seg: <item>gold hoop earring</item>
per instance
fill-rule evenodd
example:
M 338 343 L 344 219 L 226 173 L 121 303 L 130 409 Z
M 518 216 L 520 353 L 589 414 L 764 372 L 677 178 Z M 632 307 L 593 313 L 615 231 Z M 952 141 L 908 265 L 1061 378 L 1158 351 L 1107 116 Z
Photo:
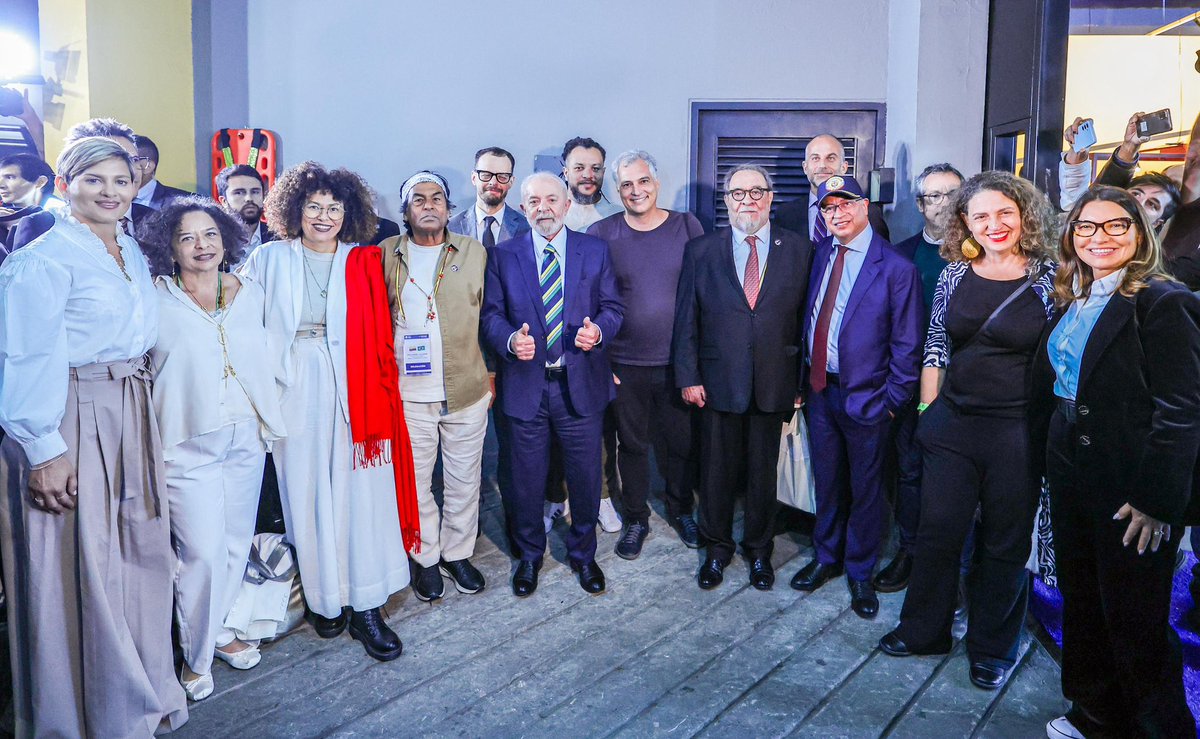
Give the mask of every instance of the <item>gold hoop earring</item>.
M 972 260 L 976 258 L 981 254 L 981 250 L 979 246 L 972 237 L 969 237 L 962 242 L 961 249 L 962 254 L 969 260 Z

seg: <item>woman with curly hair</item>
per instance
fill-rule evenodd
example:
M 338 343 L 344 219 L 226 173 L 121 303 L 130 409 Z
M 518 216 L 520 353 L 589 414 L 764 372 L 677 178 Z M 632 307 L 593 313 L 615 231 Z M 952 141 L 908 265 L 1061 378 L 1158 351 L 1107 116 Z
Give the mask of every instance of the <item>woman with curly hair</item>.
M 1090 189 L 1072 208 L 1062 240 L 1055 292 L 1060 311 L 1036 359 L 1034 377 L 1039 399 L 1050 405 L 1046 467 L 1063 609 L 1062 691 L 1073 707 L 1047 726 L 1047 736 L 1195 736 L 1195 723 L 1185 698 L 1180 643 L 1169 622 L 1175 556 L 1185 525 L 1198 523 L 1192 486 L 1200 433 L 1200 300 L 1164 273 L 1162 251 L 1149 217 L 1130 192 L 1109 186 Z
M 322 638 L 334 638 L 347 628 L 371 656 L 384 662 L 401 655 L 402 642 L 381 618 L 380 605 L 410 582 L 406 550 L 419 546 L 419 526 L 411 448 L 404 423 L 381 253 L 377 247 L 356 246 L 373 235 L 377 224 L 366 185 L 358 175 L 345 169 L 328 170 L 315 162 L 304 162 L 284 172 L 265 201 L 269 228 L 287 239 L 263 244 L 250 255 L 241 272 L 264 286 L 268 357 L 282 392 L 283 419 L 289 437 L 276 444 L 273 454 L 288 540 L 295 549 L 311 623 Z
M 1027 600 L 1027 563 L 1039 494 L 1038 453 L 1031 445 L 1028 414 L 1031 401 L 1030 368 L 1044 328 L 1053 310 L 1053 264 L 1049 259 L 1056 226 L 1050 203 L 1031 183 L 1006 172 L 988 171 L 967 179 L 956 196 L 955 212 L 941 249 L 949 263 L 939 277 L 932 306 L 921 379 L 918 438 L 924 450 L 921 507 L 913 569 L 898 627 L 881 639 L 880 648 L 892 656 L 947 653 L 951 648 L 961 552 L 979 509 L 974 563 L 968 579 L 969 624 L 966 639 L 971 681 L 980 688 L 995 689 L 1004 684 L 1014 663 Z
M 189 698 L 200 701 L 214 691 L 211 667 L 214 655 L 237 669 L 251 669 L 261 660 L 257 645 L 239 640 L 224 624 L 238 592 L 250 549 L 267 446 L 284 433 L 273 372 L 258 357 L 268 339 L 263 321 L 265 297 L 261 286 L 228 273 L 229 264 L 240 260 L 247 238 L 237 222 L 210 199 L 190 196 L 172 201 L 138 227 L 142 247 L 155 263 L 160 327 L 157 343 L 149 354 L 154 372 L 153 399 L 163 445 L 173 544 L 179 561 L 175 579 L 175 609 L 184 661 L 181 682 Z

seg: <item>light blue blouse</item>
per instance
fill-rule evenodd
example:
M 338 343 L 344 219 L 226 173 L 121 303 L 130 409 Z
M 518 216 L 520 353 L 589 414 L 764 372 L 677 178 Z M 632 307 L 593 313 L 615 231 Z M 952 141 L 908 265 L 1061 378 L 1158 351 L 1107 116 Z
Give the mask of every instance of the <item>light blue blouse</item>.
M 1056 375 L 1054 390 L 1056 396 L 1073 401 L 1076 397 L 1083 354 L 1090 334 L 1110 299 L 1120 285 L 1126 271 L 1122 269 L 1092 283 L 1089 298 L 1072 302 L 1063 317 L 1052 332 L 1048 340 L 1048 356 Z

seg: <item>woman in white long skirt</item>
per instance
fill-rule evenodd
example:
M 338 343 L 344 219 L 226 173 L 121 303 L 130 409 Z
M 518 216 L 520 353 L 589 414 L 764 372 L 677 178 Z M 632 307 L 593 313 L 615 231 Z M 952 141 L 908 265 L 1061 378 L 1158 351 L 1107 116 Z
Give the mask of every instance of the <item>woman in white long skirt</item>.
M 265 289 L 269 357 L 282 390 L 282 406 L 287 437 L 273 451 L 289 543 L 295 548 L 310 621 L 320 636 L 333 639 L 348 627 L 370 656 L 385 662 L 401 655 L 402 642 L 383 620 L 379 609 L 391 595 L 410 583 L 404 542 L 412 540 L 408 523 L 402 541 L 401 522 L 411 496 L 410 521 L 415 515 L 415 487 L 412 483 L 411 451 L 404 461 L 390 448 L 401 474 L 373 447 L 356 438 L 353 402 L 364 384 L 379 377 L 377 366 L 363 373 L 361 347 L 352 346 L 360 333 L 350 330 L 363 311 L 350 285 L 357 284 L 355 245 L 372 237 L 376 222 L 366 184 L 355 174 L 343 169 L 329 171 L 312 161 L 288 169 L 275 183 L 265 205 L 270 228 L 288 239 L 263 244 L 253 252 L 241 270 Z M 398 399 L 398 380 L 392 355 L 393 395 Z M 382 320 L 391 332 L 386 300 L 383 295 Z M 395 479 L 407 481 L 400 492 L 400 512 Z M 382 266 L 376 276 L 382 285 Z
M 175 609 L 184 661 L 181 682 L 190 699 L 201 700 L 214 691 L 211 667 L 214 655 L 237 669 L 251 669 L 262 658 L 256 644 L 244 642 L 223 625 L 242 581 L 254 531 L 258 498 L 267 445 L 283 436 L 283 423 L 272 370 L 260 358 L 266 339 L 263 290 L 256 283 L 228 274 L 228 265 L 241 259 L 247 239 L 240 225 L 212 200 L 196 197 L 174 200 L 139 226 L 139 236 L 156 272 L 160 322 L 159 339 L 150 355 L 155 377 L 153 397 L 163 443 L 174 547 L 179 561 L 175 579 Z

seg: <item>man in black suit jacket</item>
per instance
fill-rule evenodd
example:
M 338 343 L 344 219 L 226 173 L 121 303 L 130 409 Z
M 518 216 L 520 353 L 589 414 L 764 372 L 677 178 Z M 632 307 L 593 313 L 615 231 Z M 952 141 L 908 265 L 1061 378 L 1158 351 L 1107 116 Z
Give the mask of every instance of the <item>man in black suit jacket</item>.
M 819 186 L 832 176 L 846 174 L 848 167 L 845 158 L 844 148 L 839 140 L 830 134 L 822 134 L 813 138 L 805 148 L 804 170 L 810 183 L 810 191 L 791 201 L 778 205 L 772 221 L 781 227 L 799 234 L 806 243 L 816 244 L 828 235 L 823 220 L 817 214 L 814 198 Z M 868 216 L 872 229 L 886 240 L 890 240 L 888 227 L 883 217 L 883 210 L 877 205 L 871 202 L 868 207 Z
M 769 219 L 772 196 L 769 173 L 755 165 L 742 165 L 728 172 L 723 188 L 732 226 L 688 242 L 678 288 L 673 340 L 675 379 L 685 401 L 700 408 L 701 458 L 700 508 L 707 555 L 697 579 L 702 590 L 717 587 L 736 548 L 732 536 L 734 502 L 740 479 L 745 479 L 744 555 L 750 562 L 750 583 L 759 590 L 771 589 L 775 578 L 771 560 L 776 502 L 776 467 L 783 424 L 793 411 L 800 392 L 804 306 L 812 248 L 800 235 L 772 226 Z
M 139 170 L 140 178 L 140 187 L 134 202 L 148 207 L 153 210 L 159 210 L 174 199 L 195 194 L 188 191 L 168 186 L 156 180 L 156 174 L 159 161 L 159 150 L 154 141 L 147 136 L 140 135 L 136 137 L 137 154 L 135 162 Z

